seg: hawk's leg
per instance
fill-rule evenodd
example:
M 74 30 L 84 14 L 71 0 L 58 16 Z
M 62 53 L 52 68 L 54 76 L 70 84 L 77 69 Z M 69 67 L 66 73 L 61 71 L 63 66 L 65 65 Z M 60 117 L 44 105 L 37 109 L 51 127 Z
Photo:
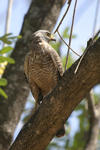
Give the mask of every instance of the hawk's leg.
M 40 107 L 40 106 L 42 102 L 43 98 L 43 96 L 41 92 L 41 89 L 39 89 L 39 93 L 37 101 L 37 107 L 36 105 L 37 109 Z
M 37 101 L 39 105 L 40 105 L 43 99 L 43 95 L 40 93 L 38 96 L 38 101 Z

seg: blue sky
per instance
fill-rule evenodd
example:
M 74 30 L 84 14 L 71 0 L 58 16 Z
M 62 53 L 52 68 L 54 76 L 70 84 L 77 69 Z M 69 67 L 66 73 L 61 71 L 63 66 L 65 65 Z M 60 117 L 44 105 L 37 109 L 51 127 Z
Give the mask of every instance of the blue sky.
M 75 19 L 73 31 L 73 33 L 77 35 L 77 38 L 72 41 L 71 46 L 74 50 L 79 51 L 80 47 L 83 46 L 85 47 L 86 45 L 87 40 L 92 36 L 93 32 L 93 27 L 95 14 L 97 2 L 97 0 L 83 0 L 79 1 L 79 0 L 77 2 Z M 22 21 L 23 23 L 24 15 L 26 14 L 30 4 L 31 0 L 13 0 L 12 11 L 11 15 L 11 19 L 9 31 L 11 33 L 13 33 L 13 35 L 18 35 L 21 29 Z M 0 6 L 2 6 L 4 7 L 0 7 L 0 30 L 0 36 L 2 36 L 4 34 L 5 30 L 5 25 L 8 2 L 8 0 L 1 0 L 0 2 Z M 72 2 L 69 10 L 64 20 L 59 29 L 59 30 L 61 34 L 65 27 L 72 25 L 71 24 L 72 18 L 73 8 L 75 1 L 76 0 L 72 0 Z M 54 29 L 56 28 L 61 18 L 66 10 L 67 6 L 67 2 L 63 7 L 61 11 L 60 15 Z M 100 7 L 99 9 L 98 16 L 97 20 L 96 31 L 100 28 Z M 56 34 L 57 36 L 57 33 Z
M 73 40 L 72 40 L 71 44 L 71 48 L 73 49 L 80 54 L 82 54 L 82 52 L 80 50 L 81 46 L 82 46 L 86 47 L 87 41 L 92 37 L 93 33 L 93 28 L 95 15 L 97 4 L 97 0 L 83 0 L 79 1 L 79 0 L 77 2 L 75 18 L 73 30 L 73 34 L 76 34 L 77 36 L 77 38 Z M 72 3 L 70 8 L 64 20 L 59 29 L 60 33 L 61 32 L 68 26 L 70 27 L 72 20 L 73 11 L 75 0 L 72 0 Z M 95 29 L 96 33 L 100 28 L 100 8 L 99 6 L 99 10 L 97 18 L 96 31 Z M 57 23 L 56 24 L 55 29 L 57 25 L 64 13 L 67 7 L 67 3 L 66 3 L 63 8 L 60 15 Z M 67 47 L 62 48 L 64 49 L 65 53 L 67 53 Z M 76 58 L 78 58 L 77 56 Z M 67 42 L 68 44 L 68 41 Z

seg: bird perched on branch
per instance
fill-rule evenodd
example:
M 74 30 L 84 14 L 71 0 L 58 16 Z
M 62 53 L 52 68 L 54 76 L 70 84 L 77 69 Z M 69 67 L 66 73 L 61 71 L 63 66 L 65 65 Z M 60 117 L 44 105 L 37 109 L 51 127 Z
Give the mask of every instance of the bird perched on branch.
M 58 54 L 49 44 L 50 41 L 56 41 L 55 37 L 48 31 L 46 30 L 39 30 L 33 34 L 30 40 L 30 51 L 27 53 L 24 64 L 24 71 L 30 88 L 33 96 L 35 99 L 35 108 L 34 110 L 36 111 L 38 107 L 39 104 L 40 106 L 40 101 L 42 101 L 43 96 L 44 96 L 52 90 L 56 85 L 60 79 L 63 74 L 63 67 L 61 61 L 61 60 Z M 58 132 L 57 132 L 56 136 L 59 137 L 63 136 L 65 133 L 65 129 L 64 124 Z

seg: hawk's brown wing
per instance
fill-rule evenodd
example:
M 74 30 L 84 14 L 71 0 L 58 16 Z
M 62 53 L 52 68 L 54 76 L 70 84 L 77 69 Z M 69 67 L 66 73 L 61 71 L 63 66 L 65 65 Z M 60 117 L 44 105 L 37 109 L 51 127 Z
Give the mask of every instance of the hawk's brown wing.
M 29 65 L 30 57 L 30 52 L 28 53 L 27 54 L 25 58 L 24 67 L 24 72 L 26 77 L 29 84 L 29 86 L 31 90 L 32 94 L 36 101 L 34 110 L 38 109 L 37 108 L 38 99 L 40 92 L 40 90 L 38 86 L 34 81 L 32 77 L 31 70 L 29 66 L 31 65 Z
M 55 50 L 56 49 L 52 49 L 54 48 L 49 45 L 48 49 L 49 55 L 50 55 L 52 59 L 56 69 L 57 69 L 60 76 L 64 75 L 63 74 L 63 68 L 61 60 L 58 54 Z

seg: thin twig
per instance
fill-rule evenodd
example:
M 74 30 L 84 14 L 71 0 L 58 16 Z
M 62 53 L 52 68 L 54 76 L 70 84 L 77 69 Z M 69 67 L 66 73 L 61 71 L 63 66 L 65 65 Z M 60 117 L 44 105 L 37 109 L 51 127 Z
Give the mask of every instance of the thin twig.
M 75 52 L 65 41 L 60 34 L 58 30 L 57 31 L 58 34 L 62 40 L 69 48 L 70 49 L 71 49 L 76 55 L 81 56 Z
M 8 3 L 8 7 L 7 11 L 6 20 L 5 30 L 5 34 L 7 34 L 9 31 L 11 18 L 11 14 L 12 8 L 13 0 L 9 0 Z M 4 42 L 3 47 L 6 47 L 7 44 L 6 45 Z M 4 53 L 4 55 L 5 55 L 5 54 Z
M 70 0 L 69 2 L 68 0 L 68 5 L 67 9 L 60 22 L 58 26 L 54 32 L 54 34 L 57 32 L 62 22 L 66 15 L 68 11 L 72 0 Z
M 94 37 L 96 25 L 98 12 L 99 8 L 99 3 L 100 1 L 99 0 L 97 1 L 96 12 L 94 22 L 93 33 L 93 37 Z
M 66 4 L 70 4 L 71 2 L 71 0 L 68 0 L 68 3 Z
M 93 42 L 92 38 L 91 41 L 85 50 L 82 56 L 79 61 L 77 66 L 76 67 L 75 72 L 74 70 L 74 74 L 76 74 L 82 60 L 90 46 L 91 46 Z
M 70 47 L 72 37 L 73 25 L 74 24 L 75 12 L 76 8 L 77 0 L 75 2 L 75 3 L 73 15 L 72 22 L 70 35 L 69 41 L 69 45 Z M 66 60 L 65 70 L 66 70 L 68 61 L 69 54 L 69 50 L 70 50 L 68 46 L 68 50 Z
M 13 0 L 9 0 L 8 4 L 8 8 L 7 13 L 6 20 L 5 33 L 6 35 L 9 31 L 11 18 L 11 14 L 12 8 Z
M 93 38 L 93 40 L 91 37 L 91 40 L 89 44 L 85 50 L 82 56 L 79 61 L 77 66 L 76 67 L 75 72 L 74 70 L 74 74 L 76 74 L 80 65 L 81 62 L 87 51 L 92 44 L 94 40 L 98 35 L 100 32 L 100 28 L 98 31 Z
M 93 94 L 93 89 L 87 94 L 86 98 L 88 101 L 88 107 L 90 114 L 90 115 L 92 118 L 93 119 L 94 119 L 96 111 L 95 113 L 95 104 Z
M 89 131 L 89 137 L 88 135 L 87 141 L 85 145 L 84 150 L 96 150 L 97 148 L 98 141 L 99 131 L 99 123 L 100 113 L 99 113 L 100 111 L 99 102 L 96 106 L 95 103 L 93 95 L 93 90 L 91 90 L 87 96 L 86 97 L 86 98 L 88 102 L 89 118 L 88 116 L 89 120 L 88 118 L 89 122 L 90 125 L 88 133 Z
M 93 38 L 93 40 L 97 37 L 100 32 L 100 28 L 99 30 L 95 35 Z

